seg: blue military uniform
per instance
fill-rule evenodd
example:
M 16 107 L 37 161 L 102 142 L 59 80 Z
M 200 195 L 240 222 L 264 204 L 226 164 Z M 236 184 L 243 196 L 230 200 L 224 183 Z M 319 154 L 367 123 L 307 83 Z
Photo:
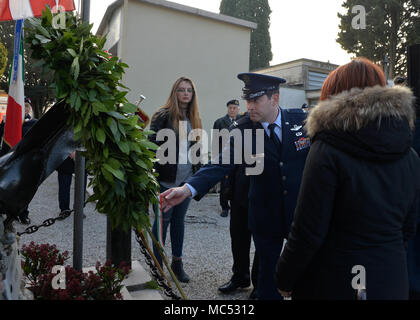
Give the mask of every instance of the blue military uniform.
M 309 140 L 305 136 L 303 129 L 303 121 L 306 117 L 306 113 L 299 109 L 286 110 L 279 108 L 279 117 L 281 117 L 281 152 L 279 150 L 261 124 L 252 122 L 248 116 L 237 121 L 235 125 L 242 133 L 247 129 L 252 130 L 252 154 L 256 155 L 256 129 L 264 130 L 264 159 L 264 168 L 262 174 L 250 176 L 250 185 L 248 197 L 249 201 L 249 213 L 248 224 L 253 236 L 254 242 L 259 255 L 259 263 L 257 295 L 259 299 L 281 299 L 281 295 L 277 291 L 274 280 L 275 266 L 282 249 L 284 240 L 287 236 L 292 220 L 298 194 L 304 166 L 309 147 Z M 222 179 L 224 175 L 228 174 L 234 169 L 234 139 L 230 140 L 230 164 L 211 164 L 204 167 L 186 182 L 197 191 L 196 201 L 208 192 L 212 186 Z M 277 78 L 263 75 L 245 74 L 244 99 L 252 99 L 266 94 L 266 89 L 275 90 Z M 219 163 L 223 163 L 220 156 Z M 243 150 L 248 146 L 243 145 Z

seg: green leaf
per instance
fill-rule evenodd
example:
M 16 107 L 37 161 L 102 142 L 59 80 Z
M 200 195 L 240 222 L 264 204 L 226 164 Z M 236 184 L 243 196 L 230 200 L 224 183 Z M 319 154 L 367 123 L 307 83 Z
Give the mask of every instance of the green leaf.
M 109 119 L 110 124 L 108 125 L 111 130 L 111 131 L 114 136 L 117 135 L 118 130 L 116 121 L 114 119 L 110 118 Z
M 107 146 L 105 146 L 103 150 L 103 154 L 105 159 L 107 159 L 109 156 L 109 150 Z
M 143 130 L 143 134 L 147 136 L 157 133 L 155 131 L 151 130 Z
M 93 78 L 90 82 L 89 80 L 88 86 L 91 90 L 92 89 L 95 87 L 96 82 Z
M 73 49 L 69 48 L 67 50 L 74 59 L 77 55 L 75 51 Z
M 124 120 L 128 119 L 123 115 L 120 113 L 113 111 L 109 112 L 107 112 L 107 114 L 117 119 Z
M 131 103 L 125 103 L 121 109 L 123 112 L 130 113 L 135 113 L 137 110 L 137 106 Z
M 109 158 L 107 163 L 113 168 L 115 169 L 119 169 L 121 167 L 121 163 L 117 160 L 114 158 Z
M 107 164 L 103 164 L 103 168 L 108 171 L 114 176 L 120 180 L 123 181 L 125 181 L 124 175 L 122 171 L 121 170 L 117 170 L 113 168 Z
M 97 101 L 92 104 L 93 109 L 97 112 L 94 113 L 96 114 L 100 112 L 108 112 L 108 110 L 105 105 L 98 101 Z
M 126 136 L 126 131 L 123 124 L 120 122 L 118 122 L 118 127 L 121 133 L 125 138 Z
M 51 39 L 49 39 L 41 35 L 38 34 L 34 36 L 43 44 L 50 42 L 51 42 Z
M 101 170 L 102 173 L 105 178 L 105 179 L 113 184 L 114 182 L 114 180 L 113 175 L 102 167 Z
M 159 146 L 147 140 L 142 140 L 141 142 L 141 146 L 142 145 L 147 148 L 152 150 L 156 150 L 160 147 Z
M 39 30 L 46 38 L 50 38 L 50 34 L 43 26 L 39 25 L 37 26 L 37 30 Z
M 104 144 L 106 139 L 106 136 L 104 130 L 100 128 L 98 128 L 96 132 L 96 138 L 100 143 Z
M 136 162 L 136 164 L 143 168 L 143 169 L 147 170 L 150 168 L 140 159 L 139 158 Z
M 110 88 L 102 83 L 100 82 L 96 82 L 96 86 L 107 92 L 111 91 L 110 90 Z
M 96 101 L 97 101 L 96 96 L 97 96 L 97 92 L 94 90 L 89 90 L 89 101 L 93 102 Z
M 70 105 L 73 109 L 75 107 L 77 96 L 78 96 L 76 91 L 71 91 L 70 96 Z
M 79 57 L 75 57 L 71 66 L 71 70 L 70 71 L 73 76 L 74 80 L 78 80 L 77 79 L 79 75 L 80 68 L 79 61 Z
M 83 51 L 83 44 L 84 40 L 83 35 L 80 43 L 80 47 L 79 52 L 81 55 Z
M 81 99 L 79 95 L 77 95 L 75 107 L 76 112 L 77 110 L 78 112 L 80 108 L 82 103 Z
M 130 149 L 129 145 L 125 142 L 124 141 L 120 141 L 120 143 L 118 143 L 118 146 L 123 153 L 128 154 L 129 154 L 130 150 Z

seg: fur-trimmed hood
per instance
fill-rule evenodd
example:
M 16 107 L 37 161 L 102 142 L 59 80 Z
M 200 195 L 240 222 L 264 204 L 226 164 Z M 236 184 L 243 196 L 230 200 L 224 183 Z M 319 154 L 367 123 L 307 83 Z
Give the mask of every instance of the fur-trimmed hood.
M 415 98 L 409 88 L 401 86 L 387 87 L 376 86 L 363 89 L 357 88 L 339 94 L 319 103 L 309 114 L 305 126 L 307 133 L 313 140 L 320 139 L 340 149 L 359 157 L 377 160 L 379 159 L 394 160 L 406 154 L 410 148 L 412 141 L 412 133 L 416 116 L 414 105 Z
M 415 99 L 411 90 L 407 87 L 402 86 L 386 87 L 376 86 L 363 89 L 357 88 L 343 92 L 326 100 L 321 102 L 311 110 L 306 123 L 306 130 L 310 137 L 314 137 L 317 133 L 327 130 L 358 131 L 369 123 L 376 120 L 379 125 L 382 118 L 390 117 L 407 118 L 410 126 L 413 130 L 416 116 L 413 104 Z

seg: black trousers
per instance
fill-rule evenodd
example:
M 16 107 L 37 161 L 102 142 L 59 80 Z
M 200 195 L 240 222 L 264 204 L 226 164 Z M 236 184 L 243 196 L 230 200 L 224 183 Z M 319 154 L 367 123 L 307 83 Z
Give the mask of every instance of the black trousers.
M 223 210 L 228 209 L 226 210 L 230 209 L 230 207 L 227 192 L 226 192 L 229 186 L 229 180 L 227 179 L 223 179 L 220 183 L 220 196 L 219 201 L 220 199 L 220 205 Z
M 248 208 L 234 201 L 231 201 L 230 227 L 231 243 L 231 247 L 233 259 L 233 265 L 232 270 L 233 274 L 232 279 L 233 281 L 238 280 L 249 279 L 251 275 L 251 279 L 254 288 L 257 286 L 258 270 L 258 252 L 255 252 L 251 274 L 250 273 L 250 251 L 252 235 L 248 227 Z
M 70 210 L 70 192 L 72 179 L 72 175 L 73 174 L 60 171 L 58 171 L 58 184 L 59 188 L 58 193 L 58 198 L 60 211 L 69 210 Z M 86 190 L 87 180 L 87 174 L 85 171 L 84 180 L 84 190 Z M 83 194 L 84 198 L 83 198 L 85 202 L 85 191 Z
M 66 173 L 64 173 L 60 171 L 58 171 L 58 184 L 59 188 L 58 193 L 58 198 L 60 211 L 69 210 L 70 210 L 70 190 L 72 179 L 72 174 Z

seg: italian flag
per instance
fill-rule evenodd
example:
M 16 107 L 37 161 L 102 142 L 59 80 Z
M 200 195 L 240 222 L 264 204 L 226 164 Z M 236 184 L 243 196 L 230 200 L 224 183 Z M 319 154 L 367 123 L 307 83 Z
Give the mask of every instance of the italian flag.
M 3 143 L 5 143 L 12 149 L 20 140 L 22 136 L 22 124 L 24 120 L 24 83 L 23 60 L 23 33 L 22 35 L 23 20 L 21 20 L 16 22 L 15 45 L 19 49 L 13 60 L 9 80 L 9 86 L 8 101 L 6 113 L 6 118 L 4 130 Z
M 24 19 L 32 17 L 40 17 L 46 5 L 48 5 L 52 9 L 57 6 L 61 6 L 64 11 L 71 11 L 75 10 L 74 0 L 0 0 L 0 21 L 9 20 L 15 20 Z

